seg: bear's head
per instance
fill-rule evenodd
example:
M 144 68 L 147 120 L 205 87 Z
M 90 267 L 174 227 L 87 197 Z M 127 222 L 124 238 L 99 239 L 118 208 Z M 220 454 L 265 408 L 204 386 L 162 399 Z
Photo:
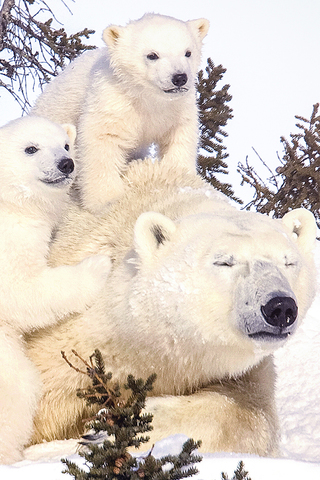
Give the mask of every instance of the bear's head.
M 146 312 L 152 312 L 157 319 L 155 324 L 151 317 L 145 329 L 152 328 L 152 335 L 159 337 L 157 341 L 171 345 L 172 351 L 179 349 L 196 362 L 201 363 L 204 371 L 208 368 L 207 376 L 214 375 L 219 377 L 241 373 L 283 344 L 294 333 L 310 306 L 315 292 L 315 272 L 312 253 L 315 244 L 316 226 L 313 214 L 304 209 L 292 210 L 279 221 L 257 213 L 239 211 L 231 208 L 221 212 L 203 212 L 185 217 L 175 222 L 161 214 L 153 212 L 143 213 L 136 222 L 134 234 L 136 258 L 134 262 L 137 270 L 130 305 L 133 317 L 146 317 Z
M 184 22 L 171 17 L 154 14 L 146 14 L 141 19 L 131 22 L 125 27 L 112 25 L 106 28 L 103 33 L 103 39 L 108 47 L 110 54 L 111 64 L 119 80 L 129 85 L 135 84 L 135 91 L 140 84 L 144 95 L 149 89 L 154 94 L 159 94 L 164 98 L 178 98 L 189 91 L 193 91 L 197 72 L 200 64 L 202 41 L 209 29 L 209 22 L 205 19 L 200 19 Z
M 16 203 L 27 201 L 53 202 L 61 196 L 65 196 L 75 178 L 76 171 L 72 157 L 74 153 L 73 149 L 76 133 L 74 126 L 68 124 L 61 126 L 41 117 L 33 116 L 26 116 L 12 121 L 0 128 L 0 197 L 5 201 Z

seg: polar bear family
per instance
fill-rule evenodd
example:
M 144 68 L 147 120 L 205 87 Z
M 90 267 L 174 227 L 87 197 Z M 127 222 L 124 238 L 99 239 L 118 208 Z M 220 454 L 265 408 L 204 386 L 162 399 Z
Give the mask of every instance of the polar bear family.
M 259 214 L 239 211 L 196 174 L 197 126 L 194 80 L 200 57 L 201 43 L 209 27 L 205 19 L 183 22 L 159 15 L 148 15 L 124 27 L 109 26 L 102 35 L 108 47 L 83 55 L 54 80 L 39 99 L 32 115 L 0 129 L 0 165 L 2 232 L 0 245 L 3 276 L 0 304 L 0 405 L 0 462 L 16 462 L 26 444 L 80 435 L 88 412 L 85 403 L 75 395 L 86 380 L 72 371 L 61 357 L 61 349 L 68 353 L 75 348 L 82 357 L 88 357 L 99 347 L 115 380 L 123 383 L 129 373 L 141 378 L 157 372 L 155 388 L 148 405 L 154 416 L 153 442 L 168 434 L 180 432 L 201 440 L 206 451 L 234 451 L 270 455 L 277 454 L 277 418 L 274 402 L 274 377 L 272 354 L 293 334 L 305 315 L 314 297 L 315 273 L 312 252 L 317 231 L 312 213 L 302 209 L 294 210 L 278 221 Z M 158 144 L 161 161 L 133 161 L 153 142 Z M 72 126 L 54 124 L 50 121 L 76 123 L 79 133 L 75 154 L 81 169 L 77 174 L 71 155 L 75 135 Z M 75 177 L 81 200 L 81 205 L 69 200 L 68 192 Z

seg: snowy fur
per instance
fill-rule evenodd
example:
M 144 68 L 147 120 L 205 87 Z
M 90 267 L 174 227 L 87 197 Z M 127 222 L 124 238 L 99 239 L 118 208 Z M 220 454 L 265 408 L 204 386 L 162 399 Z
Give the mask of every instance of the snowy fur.
M 126 27 L 111 25 L 104 30 L 103 37 L 107 47 L 85 53 L 66 68 L 64 72 L 49 84 L 36 103 L 33 112 L 59 122 L 70 122 L 76 125 L 78 130 L 77 157 L 80 161 L 79 183 L 83 205 L 94 212 L 100 211 L 106 203 L 120 196 L 124 188 L 121 176 L 125 170 L 127 162 L 133 158 L 142 158 L 152 143 L 158 144 L 158 155 L 172 165 L 182 165 L 189 171 L 195 171 L 198 136 L 198 123 L 195 90 L 196 74 L 200 63 L 201 45 L 209 27 L 208 20 L 201 19 L 184 22 L 164 15 L 148 14 L 139 20 L 130 22 Z
M 113 204 L 106 215 L 98 219 L 88 212 L 75 209 L 59 231 L 52 247 L 51 260 L 54 265 L 77 262 L 89 254 L 100 252 L 112 255 L 113 265 L 107 288 L 88 311 L 48 331 L 39 332 L 29 340 L 29 355 L 39 369 L 45 390 L 35 424 L 34 442 L 71 436 L 81 432 L 81 417 L 89 414 L 82 400 L 76 397 L 76 389 L 85 386 L 87 379 L 71 370 L 59 354 L 63 349 L 69 357 L 73 348 L 83 357 L 88 358 L 97 347 L 105 357 L 107 371 L 113 371 L 114 379 L 124 383 L 128 373 L 144 378 L 153 372 L 158 373 L 153 395 L 162 397 L 150 399 L 150 407 L 155 415 L 151 442 L 173 433 L 181 432 L 203 441 L 203 449 L 213 451 L 238 451 L 268 455 L 277 453 L 277 419 L 274 403 L 274 374 L 271 354 L 287 341 L 280 331 L 273 335 L 262 322 L 261 306 L 256 298 L 265 303 L 274 291 L 265 273 L 271 274 L 276 283 L 276 293 L 288 295 L 298 303 L 299 316 L 287 332 L 292 334 L 305 315 L 314 295 L 314 269 L 312 251 L 315 240 L 315 222 L 312 213 L 300 209 L 291 212 L 279 221 L 259 214 L 239 211 L 230 205 L 225 198 L 199 177 L 163 164 L 144 161 L 132 163 L 124 180 L 126 185 L 123 197 Z M 264 336 L 250 336 L 265 330 Z M 242 319 L 245 313 L 248 319 L 247 325 Z
M 39 375 L 25 355 L 21 334 L 51 325 L 67 314 L 84 311 L 93 301 L 104 285 L 110 268 L 110 259 L 100 254 L 83 260 L 77 265 L 48 268 L 47 259 L 51 237 L 68 204 L 68 192 L 76 173 L 71 155 L 76 129 L 71 125 L 60 126 L 46 119 L 33 116 L 12 121 L 0 129 L 0 266 L 1 270 L 0 299 L 0 462 L 4 463 L 17 460 L 32 431 L 33 417 L 41 389 Z

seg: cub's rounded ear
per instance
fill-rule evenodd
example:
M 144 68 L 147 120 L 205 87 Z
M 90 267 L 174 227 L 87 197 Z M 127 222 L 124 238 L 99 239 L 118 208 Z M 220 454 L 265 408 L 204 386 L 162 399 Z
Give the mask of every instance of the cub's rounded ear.
M 199 35 L 202 41 L 207 34 L 209 29 L 210 24 L 208 20 L 204 18 L 199 18 L 201 19 L 191 20 L 187 22 L 195 32 Z
M 176 230 L 176 225 L 171 219 L 159 213 L 153 212 L 145 212 L 139 216 L 136 222 L 134 230 L 134 243 L 136 251 L 142 260 L 151 260 L 162 245 L 171 240 L 173 235 Z
M 282 219 L 283 224 L 291 231 L 292 236 L 298 244 L 302 251 L 306 253 L 311 252 L 315 245 L 316 236 L 317 232 L 317 227 L 314 215 L 308 210 L 303 208 L 299 208 L 291 211 L 284 215 Z
M 114 25 L 110 25 L 110 26 L 104 29 L 102 36 L 103 40 L 109 48 L 113 48 L 117 42 L 121 35 L 124 27 Z
M 73 145 L 74 141 L 75 143 L 76 135 L 76 128 L 74 125 L 70 124 L 62 124 L 62 126 L 66 132 L 69 138 Z

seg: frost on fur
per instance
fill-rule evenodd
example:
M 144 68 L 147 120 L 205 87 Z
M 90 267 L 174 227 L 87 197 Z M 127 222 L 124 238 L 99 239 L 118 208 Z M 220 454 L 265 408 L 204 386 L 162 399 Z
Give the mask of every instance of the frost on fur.
M 121 197 L 124 187 L 121 177 L 131 160 L 145 157 L 151 144 L 156 144 L 159 158 L 170 165 L 179 165 L 188 172 L 195 172 L 198 138 L 198 117 L 195 88 L 196 77 L 200 62 L 202 41 L 209 29 L 209 23 L 205 18 L 186 22 L 162 15 L 148 14 L 123 26 L 111 25 L 104 30 L 103 37 L 107 47 L 84 53 L 51 82 L 37 101 L 33 111 L 55 121 L 75 123 L 78 131 L 77 152 L 80 166 L 78 186 L 80 190 L 82 205 L 93 212 L 103 212 L 107 203 Z

